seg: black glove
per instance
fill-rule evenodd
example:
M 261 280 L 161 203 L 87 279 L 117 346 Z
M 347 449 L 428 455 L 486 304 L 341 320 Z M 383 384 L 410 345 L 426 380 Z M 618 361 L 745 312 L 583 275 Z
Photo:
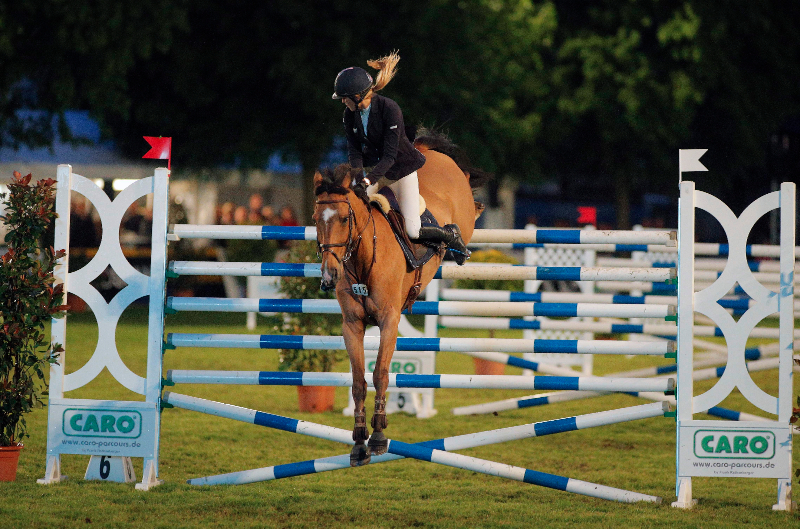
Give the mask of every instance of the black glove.
M 366 190 L 367 186 L 366 182 L 363 179 L 353 185 L 352 189 L 356 196 L 366 203 L 368 202 L 368 198 Z

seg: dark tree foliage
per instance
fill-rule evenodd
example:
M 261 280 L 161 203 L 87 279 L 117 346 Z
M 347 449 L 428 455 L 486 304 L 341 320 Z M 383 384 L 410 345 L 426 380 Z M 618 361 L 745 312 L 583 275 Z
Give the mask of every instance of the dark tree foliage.
M 20 107 L 57 112 L 70 107 L 91 109 L 106 131 L 132 158 L 142 156 L 142 135 L 173 136 L 176 168 L 207 168 L 217 166 L 258 167 L 277 149 L 302 163 L 307 182 L 341 130 L 341 103 L 329 99 L 337 71 L 399 49 L 402 58 L 398 75 L 383 93 L 401 103 L 407 123 L 441 130 L 466 149 L 477 167 L 525 181 L 557 177 L 569 197 L 615 200 L 622 228 L 632 198 L 645 191 L 677 193 L 677 147 L 707 147 L 710 172 L 693 175 L 704 190 L 730 193 L 769 185 L 771 161 L 767 155 L 771 135 L 792 115 L 799 115 L 800 3 L 775 0 L 739 0 L 666 2 L 662 0 L 602 0 L 594 2 L 503 0 L 455 0 L 363 2 L 352 1 L 154 0 L 103 2 L 96 0 L 31 0 L 0 4 L 0 58 L 5 64 L 0 81 L 0 129 L 3 144 L 47 145 L 53 138 L 48 114 L 19 114 Z M 786 158 L 785 140 L 772 145 Z M 781 159 L 780 167 L 799 167 Z
M 185 26 L 185 10 L 189 0 L 117 0 L 110 2 L 99 0 L 27 0 L 0 2 L 0 127 L 0 145 L 18 148 L 23 145 L 31 147 L 50 146 L 58 133 L 65 141 L 70 139 L 69 132 L 59 114 L 68 109 L 79 108 L 92 110 L 94 116 L 102 121 L 110 119 L 130 120 L 131 97 L 126 74 L 139 62 L 145 62 L 169 49 L 174 31 Z
M 597 177 L 613 179 L 620 227 L 625 225 L 632 191 L 636 194 L 651 191 L 677 195 L 677 148 L 709 148 L 705 161 L 710 173 L 691 173 L 701 189 L 717 193 L 727 192 L 726 201 L 746 203 L 767 189 L 767 141 L 788 117 L 800 111 L 799 70 L 800 39 L 795 21 L 800 19 L 800 5 L 791 2 L 730 0 L 725 2 L 621 2 L 609 1 L 580 4 L 556 0 L 559 22 L 553 58 L 551 105 L 545 119 L 543 171 L 547 174 L 560 175 L 564 188 L 574 195 L 592 196 L 599 189 L 590 183 Z

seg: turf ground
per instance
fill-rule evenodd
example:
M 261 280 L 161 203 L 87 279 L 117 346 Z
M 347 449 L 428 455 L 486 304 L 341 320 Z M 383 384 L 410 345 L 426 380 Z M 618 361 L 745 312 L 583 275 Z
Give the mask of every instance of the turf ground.
M 241 486 L 195 487 L 185 483 L 190 478 L 348 453 L 346 446 L 174 408 L 163 412 L 160 473 L 165 484 L 146 493 L 133 490 L 133 485 L 83 481 L 88 456 L 62 456 L 62 471 L 71 478 L 64 483 L 44 487 L 34 482 L 44 474 L 47 410 L 38 410 L 28 418 L 30 435 L 22 454 L 16 483 L 0 483 L 0 525 L 4 528 L 43 527 L 485 527 L 800 527 L 799 515 L 770 511 L 776 497 L 775 480 L 694 478 L 694 495 L 701 503 L 691 511 L 674 510 L 675 420 L 663 417 L 462 451 L 467 455 L 662 497 L 664 504 L 619 504 L 418 461 L 406 460 Z M 530 394 L 521 390 L 436 390 L 437 417 L 423 421 L 401 413 L 389 416 L 388 436 L 408 443 L 636 405 L 645 402 L 623 394 L 506 412 L 497 415 L 456 417 L 449 412 L 453 407 Z M 298 413 L 295 387 L 204 386 L 188 385 L 170 389 L 185 394 L 348 429 L 353 422 L 339 411 L 346 405 L 348 388 L 336 389 L 336 411 L 316 415 Z M 167 352 L 164 369 L 277 370 L 277 353 L 269 350 L 179 349 Z M 124 360 L 136 373 L 144 374 L 146 315 L 134 307 L 123 316 L 116 340 Z M 244 333 L 244 315 L 181 314 L 168 317 L 168 330 L 176 332 Z M 91 355 L 98 337 L 92 314 L 70 315 L 67 340 L 67 372 L 74 371 Z M 76 398 L 113 398 L 139 400 L 104 372 L 93 384 L 67 395 Z M 595 357 L 595 371 L 600 374 L 671 362 L 656 358 Z M 454 353 L 438 353 L 437 373 L 474 373 L 471 359 Z M 763 389 L 775 394 L 774 373 L 755 373 L 754 378 Z M 736 394 L 721 405 L 743 411 L 759 413 Z M 800 466 L 799 449 L 794 450 L 794 468 Z M 141 480 L 141 460 L 134 460 L 137 476 Z M 697 383 L 698 391 L 711 386 L 712 382 Z M 519 374 L 521 370 L 507 367 L 506 374 Z M 336 370 L 348 371 L 345 361 Z M 452 330 L 445 335 L 466 336 Z

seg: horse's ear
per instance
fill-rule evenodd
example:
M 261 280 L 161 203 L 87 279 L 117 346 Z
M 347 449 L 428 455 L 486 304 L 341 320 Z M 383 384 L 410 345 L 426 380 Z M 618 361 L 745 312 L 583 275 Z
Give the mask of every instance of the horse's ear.
M 315 173 L 313 179 L 313 185 L 315 189 L 321 185 L 323 177 L 319 171 L 315 171 Z
M 342 179 L 341 183 L 342 187 L 349 188 L 350 188 L 353 181 L 352 175 L 352 171 L 347 171 Z

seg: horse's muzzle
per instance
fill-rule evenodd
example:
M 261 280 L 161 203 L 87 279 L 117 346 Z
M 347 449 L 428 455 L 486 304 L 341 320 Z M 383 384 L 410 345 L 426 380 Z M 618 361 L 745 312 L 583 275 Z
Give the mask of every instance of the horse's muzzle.
M 338 277 L 338 272 L 336 269 L 332 269 L 324 265 L 322 267 L 322 277 L 320 285 L 320 289 L 325 292 L 327 292 L 335 289 Z

